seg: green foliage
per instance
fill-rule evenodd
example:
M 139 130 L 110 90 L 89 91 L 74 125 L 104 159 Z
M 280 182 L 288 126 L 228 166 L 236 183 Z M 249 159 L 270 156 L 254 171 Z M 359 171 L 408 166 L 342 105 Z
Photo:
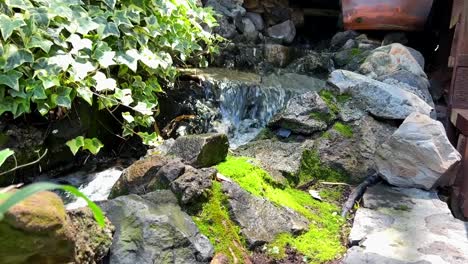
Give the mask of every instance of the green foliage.
M 300 167 L 298 175 L 298 180 L 297 184 L 302 184 L 307 182 L 313 179 L 317 179 L 332 182 L 349 182 L 349 176 L 344 172 L 333 169 L 323 164 L 322 163 L 318 154 L 316 150 L 304 150 L 302 157 Z
M 340 133 L 343 136 L 347 138 L 352 138 L 354 134 L 353 129 L 348 125 L 344 124 L 340 122 L 336 122 L 333 127 L 333 129 Z
M 103 145 L 99 139 L 95 138 L 89 139 L 90 138 L 85 138 L 82 136 L 80 136 L 68 141 L 66 144 L 70 149 L 74 156 L 78 151 L 79 149 L 88 150 L 93 154 L 96 155 L 104 145 Z
M 9 157 L 14 155 L 14 153 L 11 149 L 7 148 L 0 151 L 0 168 L 6 160 L 8 157 L 9 159 Z
M 24 114 L 36 111 L 44 115 L 60 107 L 69 109 L 78 97 L 92 105 L 97 104 L 99 109 L 112 109 L 119 106 L 126 108 L 123 118 L 123 136 L 135 134 L 149 138 L 146 142 L 154 141 L 155 135 L 146 133 L 135 133 L 139 128 L 151 126 L 154 122 L 154 115 L 157 111 L 158 103 L 157 95 L 162 92 L 161 86 L 170 85 L 177 75 L 176 65 L 185 65 L 189 59 L 203 66 L 207 64 L 206 55 L 216 51 L 215 42 L 219 39 L 203 29 L 215 26 L 216 22 L 211 10 L 197 7 L 195 0 L 92 0 L 88 1 L 74 0 L 1 0 L 0 8 L 0 115 L 8 111 L 16 118 Z
M 227 206 L 227 197 L 223 194 L 220 182 L 213 182 L 212 195 L 206 203 L 204 203 L 199 213 L 192 218 L 202 234 L 206 235 L 214 246 L 217 253 L 222 253 L 230 259 L 230 263 L 234 263 L 234 257 L 241 261 L 245 253 L 244 242 L 240 234 L 240 228 L 230 219 Z
M 226 161 L 216 166 L 219 172 L 237 182 L 240 186 L 254 195 L 265 198 L 279 205 L 288 207 L 305 216 L 311 223 L 309 231 L 296 237 L 289 234 L 285 234 L 278 236 L 276 240 L 268 246 L 268 250 L 273 257 L 280 258 L 285 257 L 285 246 L 289 245 L 305 255 L 310 263 L 322 263 L 333 260 L 340 256 L 345 251 L 345 247 L 340 243 L 341 231 L 345 221 L 337 213 L 340 209 L 335 205 L 330 203 L 317 201 L 311 197 L 308 193 L 289 187 L 280 188 L 272 184 L 272 177 L 265 171 L 251 163 L 248 158 L 240 157 L 228 157 Z

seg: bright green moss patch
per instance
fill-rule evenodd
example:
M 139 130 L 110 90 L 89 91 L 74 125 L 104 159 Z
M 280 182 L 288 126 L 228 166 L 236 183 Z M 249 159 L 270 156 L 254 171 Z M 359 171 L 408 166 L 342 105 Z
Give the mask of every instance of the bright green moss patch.
M 215 248 L 215 252 L 223 254 L 230 258 L 231 263 L 234 263 L 234 258 L 241 262 L 244 258 L 243 257 L 246 251 L 243 245 L 245 244 L 240 235 L 240 228 L 230 219 L 226 205 L 227 199 L 223 193 L 219 182 L 213 182 L 212 195 L 207 202 L 203 204 L 201 209 L 198 214 L 192 217 L 194 221 L 201 233 L 208 237 L 208 238 Z
M 321 90 L 319 94 L 320 96 L 324 101 L 327 105 L 331 112 L 335 115 L 337 115 L 340 111 L 338 104 L 337 106 L 337 101 L 335 96 L 331 91 L 323 89 L 324 90 Z
M 348 182 L 349 176 L 344 172 L 333 169 L 323 164 L 322 163 L 318 154 L 316 150 L 305 150 L 302 156 L 301 163 L 298 175 L 298 180 L 297 184 L 300 185 L 308 182 L 313 179 L 332 182 Z
M 347 138 L 352 138 L 354 134 L 353 129 L 348 125 L 344 124 L 340 122 L 336 122 L 333 127 L 333 129 L 340 133 L 343 136 Z
M 311 223 L 309 231 L 296 237 L 289 234 L 280 235 L 276 240 L 268 246 L 268 251 L 274 258 L 283 258 L 286 245 L 296 249 L 301 253 L 305 255 L 310 263 L 323 263 L 335 259 L 345 251 L 340 239 L 341 235 L 341 231 L 344 221 L 337 213 L 339 209 L 337 205 L 330 203 L 318 201 L 312 198 L 310 194 L 287 186 L 282 188 L 273 185 L 271 176 L 265 171 L 251 163 L 248 158 L 240 157 L 228 157 L 226 161 L 218 165 L 217 168 L 220 173 L 232 179 L 243 188 L 256 196 L 263 197 L 279 205 L 289 207 L 309 219 Z

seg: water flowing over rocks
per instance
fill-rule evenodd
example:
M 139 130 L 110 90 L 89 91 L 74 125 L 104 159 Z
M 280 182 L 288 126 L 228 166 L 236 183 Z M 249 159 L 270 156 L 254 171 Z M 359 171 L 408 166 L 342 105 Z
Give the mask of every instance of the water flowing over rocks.
M 417 113 L 413 113 L 407 118 L 395 133 L 391 136 L 389 140 L 382 145 L 376 153 L 376 161 L 379 172 L 387 181 L 393 185 L 404 187 L 412 187 L 428 189 L 433 188 L 440 179 L 451 167 L 455 165 L 461 160 L 461 156 L 456 149 L 452 146 L 447 137 L 442 123 L 436 121 L 425 115 Z
M 110 252 L 109 261 L 116 264 L 153 263 L 209 263 L 214 253 L 213 247 L 207 238 L 201 234 L 189 216 L 181 210 L 177 203 L 177 199 L 171 191 L 161 190 L 141 196 L 133 195 L 125 196 L 99 203 L 116 228 Z
M 299 233 L 307 230 L 309 223 L 307 219 L 290 209 L 285 207 L 279 207 L 267 200 L 253 196 L 236 184 L 231 182 L 223 182 L 223 191 L 227 194 L 230 213 L 234 221 L 240 225 L 242 234 L 246 237 L 248 245 L 253 248 L 257 247 L 274 240 L 276 235 L 282 233 Z
M 445 202 L 440 201 L 436 193 L 416 189 L 394 188 L 381 184 L 368 189 L 363 199 L 363 206 L 357 212 L 349 239 L 355 246 L 349 250 L 343 261 L 344 264 L 372 263 L 402 263 L 423 263 L 460 264 L 468 262 L 468 238 L 466 234 L 468 224 L 454 218 Z
M 414 112 L 418 112 L 429 116 L 433 112 L 433 108 L 416 95 L 397 86 L 391 85 L 381 82 L 372 79 L 356 73 L 342 70 L 337 70 L 332 73 L 328 82 L 338 88 L 341 93 L 349 92 L 355 100 L 361 101 L 365 106 L 368 112 L 375 116 L 387 119 L 404 119 Z

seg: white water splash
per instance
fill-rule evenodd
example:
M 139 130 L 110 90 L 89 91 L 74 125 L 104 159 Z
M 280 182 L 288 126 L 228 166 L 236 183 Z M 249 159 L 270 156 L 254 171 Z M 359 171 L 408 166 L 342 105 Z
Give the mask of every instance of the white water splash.
M 100 172 L 96 172 L 90 173 L 83 171 L 76 172 L 65 176 L 60 178 L 54 179 L 53 182 L 72 185 L 76 187 L 92 201 L 100 201 L 107 200 L 113 186 L 121 176 L 122 170 L 118 168 L 112 167 Z M 78 208 L 86 206 L 86 203 L 84 199 L 80 198 L 77 199 L 67 194 L 66 200 L 72 201 L 66 204 L 66 208 L 69 210 Z

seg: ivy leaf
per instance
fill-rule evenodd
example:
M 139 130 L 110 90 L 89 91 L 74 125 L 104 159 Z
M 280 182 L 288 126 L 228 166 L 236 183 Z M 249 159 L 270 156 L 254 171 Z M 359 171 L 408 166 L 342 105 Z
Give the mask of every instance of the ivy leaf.
M 5 58 L 6 56 L 6 64 L 4 67 L 4 71 L 9 71 L 16 68 L 21 65 L 25 63 L 32 63 L 33 61 L 33 55 L 29 50 L 23 49 L 18 49 L 15 45 L 11 44 L 6 47 Z
M 44 38 L 41 36 L 33 35 L 35 36 L 32 36 L 30 41 L 27 44 L 26 48 L 30 49 L 33 48 L 38 48 L 42 49 L 45 53 L 49 53 L 50 50 L 52 45 L 53 45 L 53 42 Z
M 128 19 L 126 10 L 116 10 L 114 13 L 113 19 L 117 26 L 124 25 L 131 27 L 132 25 L 131 21 Z
M 93 102 L 93 94 L 91 90 L 87 87 L 81 86 L 77 88 L 77 92 L 78 96 L 85 100 L 88 104 L 92 106 Z
M 21 27 L 26 25 L 26 24 L 23 19 L 15 17 L 14 18 L 10 18 L 10 17 L 4 14 L 0 14 L 0 31 L 2 34 L 3 39 L 6 41 L 12 35 L 13 31 L 20 28 Z
M 133 103 L 133 101 L 131 89 L 120 89 L 116 88 L 115 90 L 114 97 L 119 100 L 122 104 L 126 106 L 130 106 L 131 103 Z
M 129 50 L 124 53 L 118 53 L 116 60 L 117 62 L 125 65 L 134 72 L 138 71 L 137 70 L 138 65 L 138 61 L 140 58 L 140 56 L 137 50 L 136 49 L 133 49 Z
M 14 155 L 14 151 L 10 150 L 12 149 L 7 148 L 6 149 L 0 150 L 0 168 L 3 165 L 7 158 L 13 155 Z
M 154 105 L 152 104 L 142 102 L 138 102 L 136 106 L 133 107 L 134 110 L 141 113 L 141 114 L 146 115 L 152 115 L 153 113 L 152 108 L 153 110 Z
M 78 81 L 83 80 L 88 74 L 88 73 L 93 71 L 97 69 L 96 68 L 90 61 L 87 61 L 83 63 L 77 61 L 73 61 L 72 63 L 72 67 L 71 69 L 73 74 L 72 76 Z
M 83 136 L 79 136 L 74 139 L 72 139 L 66 142 L 66 144 L 70 149 L 74 156 L 78 152 L 80 148 L 84 146 L 84 138 Z
M 56 55 L 47 59 L 47 64 L 49 65 L 53 65 L 58 66 L 61 70 L 62 71 L 66 71 L 70 65 L 75 62 L 73 58 L 70 54 L 60 54 Z
M 111 78 L 107 78 L 107 77 L 104 73 L 100 72 L 97 72 L 93 77 L 96 83 L 95 87 L 98 92 L 106 91 L 108 90 L 113 91 L 117 86 L 117 84 L 115 80 Z
M 32 8 L 33 6 L 30 1 L 26 0 L 7 0 L 7 4 L 11 7 L 18 8 L 24 10 L 28 10 Z
M 104 146 L 100 140 L 96 138 L 88 139 L 87 137 L 84 141 L 84 145 L 83 148 L 84 150 L 88 150 L 94 155 L 98 154 L 98 153 L 103 146 L 104 148 Z
M 48 12 L 47 8 L 43 7 L 40 7 L 36 8 L 27 10 L 31 13 L 31 17 L 34 22 L 37 26 L 47 28 L 49 25 L 49 19 Z
M 117 26 L 114 22 L 109 22 L 104 25 L 105 26 L 100 26 L 97 31 L 100 36 L 101 39 L 104 39 L 110 36 L 120 37 L 120 32 Z
M 79 50 L 86 49 L 92 50 L 92 44 L 93 44 L 91 40 L 84 38 L 83 39 L 79 36 L 75 34 L 71 34 L 67 40 L 68 42 L 72 44 L 73 48 L 70 52 L 72 54 L 77 54 Z
M 103 0 L 103 1 L 110 9 L 114 9 L 116 2 L 116 0 Z
M 122 115 L 123 119 L 128 123 L 133 123 L 135 119 L 134 118 L 129 112 L 123 112 Z
M 19 80 L 23 75 L 22 73 L 14 70 L 12 70 L 4 74 L 0 74 L 0 84 L 3 84 L 8 86 L 16 91 L 19 91 Z

